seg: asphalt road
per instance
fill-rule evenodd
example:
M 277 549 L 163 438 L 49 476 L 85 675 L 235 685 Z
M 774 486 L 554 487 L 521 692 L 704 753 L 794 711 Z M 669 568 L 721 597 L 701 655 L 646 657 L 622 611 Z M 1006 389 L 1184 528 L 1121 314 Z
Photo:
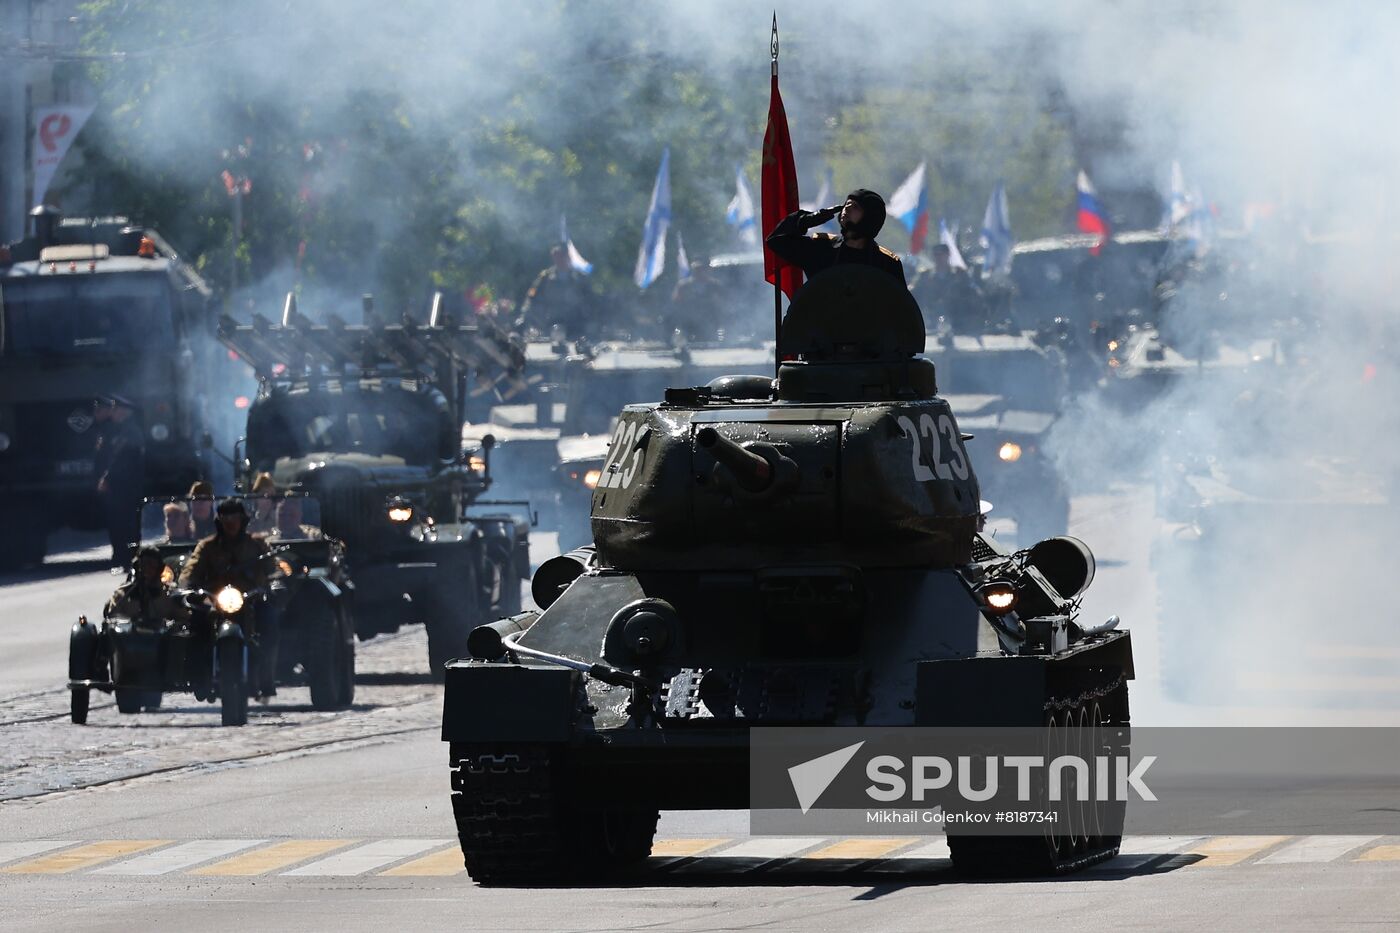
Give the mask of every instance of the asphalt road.
M 157 712 L 124 717 L 98 705 L 87 728 L 68 725 L 63 679 L 67 628 L 79 612 L 95 612 L 116 581 L 88 564 L 46 569 L 43 579 L 0 581 L 0 925 L 4 931 L 70 929 L 439 929 L 447 927 L 520 930 L 713 929 L 888 930 L 1115 927 L 1129 929 L 1310 929 L 1395 924 L 1400 915 L 1400 838 L 1296 836 L 1131 837 L 1117 860 L 1077 876 L 1048 881 L 970 883 L 952 874 L 939 838 L 750 838 L 746 812 L 665 813 L 655 857 L 637 872 L 606 888 L 479 889 L 464 875 L 452 840 L 446 748 L 437 740 L 440 691 L 421 676 L 424 647 L 419 629 L 362 644 L 356 708 L 317 714 L 294 689 L 255 713 L 246 729 L 220 730 L 214 709 L 180 701 Z M 1147 564 L 1154 523 L 1139 489 L 1075 501 L 1075 530 L 1093 544 L 1102 562 L 1083 609 L 1090 620 L 1116 613 L 1133 629 L 1139 674 L 1133 694 L 1135 724 L 1393 721 L 1396 713 L 1383 704 L 1329 710 L 1305 703 L 1203 707 L 1171 703 L 1156 687 L 1155 597 Z

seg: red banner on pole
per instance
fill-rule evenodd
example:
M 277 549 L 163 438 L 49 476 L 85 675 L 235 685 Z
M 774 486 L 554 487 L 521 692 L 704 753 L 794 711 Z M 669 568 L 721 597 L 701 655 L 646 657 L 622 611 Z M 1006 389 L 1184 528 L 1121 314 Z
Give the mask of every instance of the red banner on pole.
M 764 139 L 761 178 L 762 230 L 765 239 L 782 219 L 799 208 L 798 180 L 786 116 L 779 90 L 778 78 L 775 72 L 771 79 L 770 111 Z M 768 282 L 776 285 L 791 299 L 802 283 L 801 268 L 783 260 L 765 246 L 765 275 Z

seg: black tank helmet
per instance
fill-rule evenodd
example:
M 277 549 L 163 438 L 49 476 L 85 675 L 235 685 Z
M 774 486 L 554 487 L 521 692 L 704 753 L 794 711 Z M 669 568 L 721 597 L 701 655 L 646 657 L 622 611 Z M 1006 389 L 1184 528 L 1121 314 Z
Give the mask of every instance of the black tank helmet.
M 875 237 L 882 228 L 886 218 L 886 203 L 880 194 L 867 189 L 857 189 L 849 193 L 846 200 L 852 200 L 861 206 L 863 213 L 861 221 L 843 230 L 846 235 L 860 239 Z
M 244 502 L 240 499 L 230 497 L 220 501 L 216 509 L 218 515 L 235 514 L 242 515 L 245 519 L 249 516 Z

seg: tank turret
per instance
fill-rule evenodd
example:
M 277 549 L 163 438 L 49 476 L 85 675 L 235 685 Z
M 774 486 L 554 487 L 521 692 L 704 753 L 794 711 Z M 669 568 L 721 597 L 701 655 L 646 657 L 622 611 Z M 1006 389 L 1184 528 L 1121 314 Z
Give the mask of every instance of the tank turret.
M 794 300 L 781 335 L 785 358 L 766 400 L 739 400 L 704 389 L 673 389 L 660 404 L 628 406 L 619 418 L 592 502 L 592 525 L 601 566 L 638 569 L 663 566 L 751 566 L 755 557 L 764 561 L 846 560 L 866 566 L 948 566 L 968 560 L 979 514 L 978 483 L 951 409 L 938 395 L 933 364 L 916 356 L 924 346 L 922 318 L 907 290 L 884 272 L 853 266 L 834 269 L 813 280 Z

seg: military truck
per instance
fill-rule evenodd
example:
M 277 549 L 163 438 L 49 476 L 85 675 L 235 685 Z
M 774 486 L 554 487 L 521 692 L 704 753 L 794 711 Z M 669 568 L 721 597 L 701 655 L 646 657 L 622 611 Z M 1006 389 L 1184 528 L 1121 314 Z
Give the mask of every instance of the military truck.
M 1064 359 L 1055 348 L 1040 347 L 1030 333 L 969 335 L 940 335 L 928 337 L 924 356 L 936 364 L 945 399 L 959 412 L 959 425 L 974 438 L 975 449 L 983 454 L 979 473 L 982 495 L 993 505 L 992 517 L 1007 516 L 1016 521 L 1018 540 L 1024 545 L 1065 533 L 1069 524 L 1070 494 L 1065 481 L 1047 449 L 1047 441 L 1069 398 Z
M 761 726 L 1019 726 L 1050 733 L 1071 726 L 1096 739 L 1128 729 L 1127 680 L 1133 676 L 1130 636 L 1110 622 L 1092 627 L 1077 619 L 1077 599 L 1093 577 L 1093 555 L 1078 541 L 1054 539 L 1013 554 L 979 532 L 979 482 L 951 406 L 939 396 L 917 305 L 889 276 L 863 266 L 839 266 L 814 278 L 795 298 L 782 331 L 785 360 L 775 381 L 764 373 L 666 392 L 664 402 L 626 406 L 604 469 L 616 481 L 596 485 L 591 502 L 594 546 L 546 561 L 531 588 L 540 609 L 476 629 L 469 659 L 448 666 L 442 737 L 450 744 L 454 814 L 467 870 L 482 884 L 542 884 L 606 873 L 649 854 L 660 809 L 748 808 L 751 728 Z M 1106 823 L 1070 821 L 1041 836 L 949 836 L 955 865 L 972 872 L 1064 871 L 1113 855 L 1121 838 Z
M 279 325 L 257 314 L 249 325 L 222 318 L 219 337 L 257 370 L 262 385 L 248 412 L 247 433 L 235 452 L 240 486 L 249 489 L 256 474 L 269 473 L 279 488 L 305 491 L 319 499 L 324 532 L 344 542 L 355 583 L 355 632 L 360 639 L 395 631 L 408 622 L 427 626 L 430 671 L 439 678 L 448 659 L 464 656 L 467 633 L 475 625 L 519 610 L 521 581 L 529 576 L 529 523 L 516 504 L 483 498 L 491 484 L 490 459 L 494 438 L 484 437 L 476 450 L 462 450 L 460 413 L 473 386 L 500 378 L 515 379 L 524 365 L 520 349 L 487 322 L 453 323 L 437 295 L 426 324 L 384 322 L 368 299 L 363 305 L 364 323 L 352 325 L 333 312 L 316 324 L 298 311 L 294 295 L 287 295 Z
M 11 500 L 0 521 L 0 567 L 42 562 L 48 531 L 61 527 L 91 530 L 105 528 L 105 514 L 97 502 L 95 396 L 120 395 L 136 405 L 134 418 L 145 443 L 144 474 L 139 489 L 126 490 L 133 512 L 143 496 L 185 493 L 193 480 L 209 474 L 210 404 L 234 374 L 218 341 L 209 288 L 157 232 L 119 217 L 63 218 L 52 208 L 36 208 L 30 237 L 0 249 L 0 481 Z

